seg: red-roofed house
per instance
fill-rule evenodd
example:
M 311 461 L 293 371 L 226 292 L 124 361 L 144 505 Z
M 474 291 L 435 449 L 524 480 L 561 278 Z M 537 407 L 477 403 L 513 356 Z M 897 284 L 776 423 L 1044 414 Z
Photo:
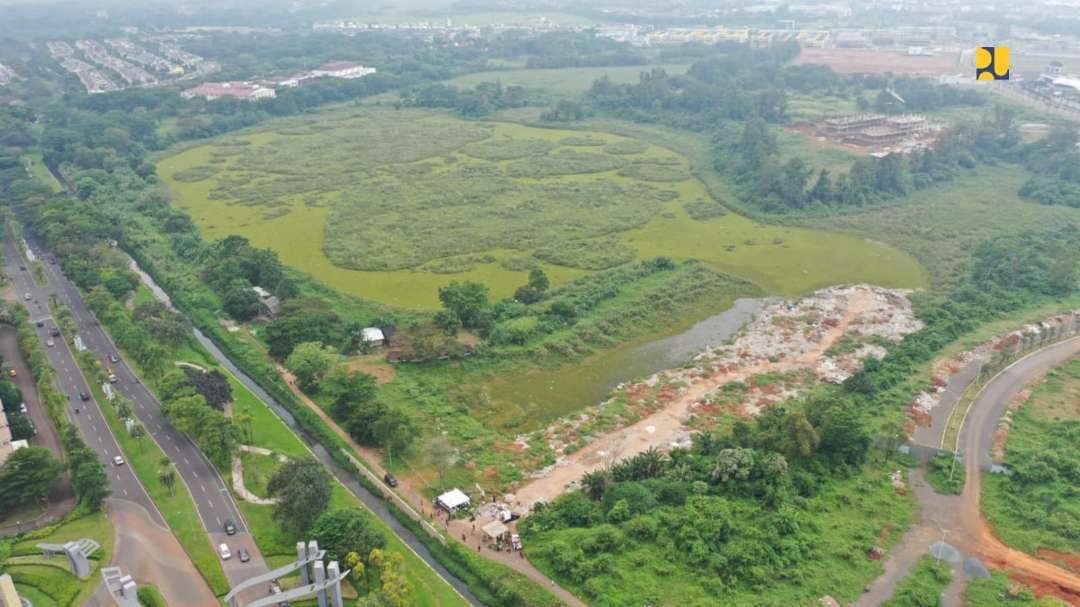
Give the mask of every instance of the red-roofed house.
M 222 82 L 220 83 L 206 83 L 183 92 L 182 96 L 186 98 L 202 97 L 208 100 L 212 100 L 223 97 L 230 97 L 248 100 L 255 100 L 276 97 L 275 90 L 263 86 L 246 82 Z
M 331 77 L 349 79 L 359 78 L 376 72 L 376 69 L 367 67 L 346 61 L 337 61 L 328 63 L 313 70 L 312 75 L 316 77 Z

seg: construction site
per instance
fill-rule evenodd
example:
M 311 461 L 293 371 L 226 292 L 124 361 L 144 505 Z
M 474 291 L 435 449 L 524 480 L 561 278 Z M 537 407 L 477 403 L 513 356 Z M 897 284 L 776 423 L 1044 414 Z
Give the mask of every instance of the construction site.
M 813 137 L 819 141 L 839 144 L 861 151 L 867 151 L 874 155 L 884 155 L 890 153 L 905 153 L 930 147 L 942 132 L 944 125 L 917 114 L 905 114 L 889 115 L 873 113 L 862 113 L 824 119 L 815 123 L 801 123 L 793 125 L 793 129 Z

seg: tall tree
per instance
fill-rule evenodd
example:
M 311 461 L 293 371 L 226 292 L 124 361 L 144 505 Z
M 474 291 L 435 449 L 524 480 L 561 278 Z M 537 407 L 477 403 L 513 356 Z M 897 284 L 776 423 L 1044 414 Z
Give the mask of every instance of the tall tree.
M 277 500 L 273 512 L 274 518 L 286 529 L 297 534 L 307 532 L 325 509 L 329 503 L 331 495 L 331 480 L 327 472 L 319 462 L 309 459 L 294 459 L 283 464 L 272 476 L 267 486 L 268 494 Z

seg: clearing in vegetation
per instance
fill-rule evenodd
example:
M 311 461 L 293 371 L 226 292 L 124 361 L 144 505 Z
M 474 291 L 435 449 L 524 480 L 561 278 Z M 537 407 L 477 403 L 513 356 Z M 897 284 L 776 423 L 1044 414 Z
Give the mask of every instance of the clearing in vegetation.
M 733 213 L 722 214 L 704 208 L 712 199 L 702 183 L 691 176 L 687 158 L 666 147 L 608 133 L 539 128 L 500 122 L 473 122 L 430 111 L 348 108 L 303 118 L 273 122 L 257 130 L 187 150 L 159 162 L 158 171 L 207 238 L 214 239 L 237 233 L 278 252 L 283 261 L 345 292 L 396 305 L 433 308 L 438 288 L 456 279 L 487 283 L 495 297 L 507 296 L 524 281 L 528 266 L 541 266 L 557 285 L 590 271 L 658 255 L 702 260 L 719 270 L 752 281 L 768 291 L 794 294 L 837 283 L 867 282 L 894 287 L 923 287 L 924 274 L 913 258 L 886 245 L 840 234 L 760 224 Z

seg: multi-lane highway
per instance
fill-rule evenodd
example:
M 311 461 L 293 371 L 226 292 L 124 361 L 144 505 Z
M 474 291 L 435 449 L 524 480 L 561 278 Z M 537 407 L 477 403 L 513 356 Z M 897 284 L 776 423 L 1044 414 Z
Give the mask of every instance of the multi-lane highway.
M 56 264 L 43 263 L 49 284 L 54 286 L 57 301 L 67 306 L 78 328 L 79 337 L 87 349 L 93 352 L 118 378 L 111 388 L 131 401 L 133 413 L 164 452 L 173 462 L 179 476 L 186 485 L 213 546 L 226 542 L 234 554 L 240 547 L 246 547 L 252 558 L 247 564 L 234 559 L 222 562 L 230 582 L 235 583 L 268 570 L 235 502 L 218 471 L 187 436 L 175 429 L 165 418 L 159 402 L 127 363 L 122 353 L 115 346 L 103 328 L 83 301 L 77 287 L 66 278 Z M 31 238 L 27 243 L 38 258 L 43 257 L 43 248 Z M 230 520 L 237 528 L 236 535 L 228 536 L 225 532 L 225 523 Z M 110 361 L 113 355 L 118 362 Z
M 55 345 L 45 348 L 48 361 L 55 371 L 58 388 L 68 395 L 66 415 L 76 426 L 88 446 L 94 450 L 105 463 L 112 492 L 109 514 L 116 528 L 139 525 L 147 530 L 140 538 L 128 538 L 120 532 L 113 561 L 140 582 L 156 584 L 174 605 L 205 605 L 207 600 L 213 600 L 213 594 L 177 541 L 167 530 L 165 520 L 129 466 L 114 464 L 114 457 L 123 455 L 67 343 L 63 338 L 52 338 L 51 332 L 56 325 L 48 307 L 49 296 L 53 294 L 52 285 L 40 286 L 35 283 L 9 231 L 4 239 L 5 272 L 11 277 L 16 296 L 27 308 L 38 335 L 44 345 L 51 339 Z M 89 395 L 88 401 L 81 400 L 80 394 Z

